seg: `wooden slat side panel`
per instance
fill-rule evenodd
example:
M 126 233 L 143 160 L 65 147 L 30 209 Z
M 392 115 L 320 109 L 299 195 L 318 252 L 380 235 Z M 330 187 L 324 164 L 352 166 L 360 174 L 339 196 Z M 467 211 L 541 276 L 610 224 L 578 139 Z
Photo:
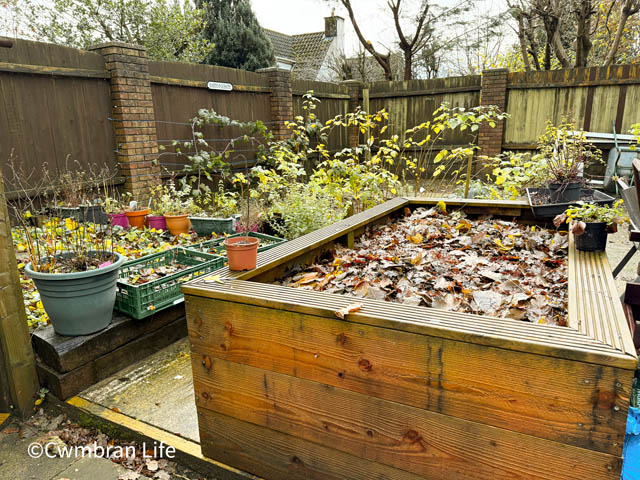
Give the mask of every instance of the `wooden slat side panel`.
M 633 358 L 637 356 L 618 294 L 606 253 L 602 252 L 587 252 L 576 250 L 574 235 L 569 236 L 569 325 L 589 336 Z
M 346 453 L 257 425 L 246 422 L 202 408 L 198 413 L 201 443 L 203 455 L 270 480 L 369 480 L 373 478 L 384 480 L 421 480 L 421 476 L 353 456 Z
M 362 298 L 357 300 L 364 306 L 358 312 L 349 316 L 349 320 L 354 322 L 484 345 L 609 366 L 635 371 L 637 364 L 636 358 L 630 355 L 624 355 L 608 346 L 571 328 L 535 324 L 519 321 L 446 311 L 417 306 L 408 306 L 385 301 Z M 200 279 L 201 288 L 197 284 L 183 286 L 183 291 L 189 295 L 253 305 L 330 318 L 335 318 L 334 312 L 353 303 L 353 298 L 344 295 L 310 291 L 249 281 L 224 279 L 220 282 L 210 282 Z
M 463 420 L 305 380 L 217 359 L 210 360 L 210 369 L 196 368 L 203 358 L 192 356 L 197 408 L 210 410 L 372 461 L 411 472 L 430 479 L 528 479 L 563 480 L 567 478 L 612 479 L 620 477 L 621 458 Z
M 192 351 L 203 357 L 213 357 L 311 380 L 403 404 L 561 442 L 619 455 L 624 437 L 631 372 L 599 367 L 594 365 L 517 352 L 320 317 L 234 303 L 187 297 L 188 323 Z M 195 370 L 204 366 L 194 363 Z

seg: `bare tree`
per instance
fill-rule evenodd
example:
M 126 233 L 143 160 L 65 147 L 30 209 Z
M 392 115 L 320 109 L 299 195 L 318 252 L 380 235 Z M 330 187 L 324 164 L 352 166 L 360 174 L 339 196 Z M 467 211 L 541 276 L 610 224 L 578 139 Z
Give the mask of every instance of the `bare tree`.
M 413 63 L 420 55 L 420 63 L 425 64 L 425 52 L 431 52 L 431 55 L 439 54 L 438 50 L 428 47 L 435 45 L 436 27 L 439 23 L 456 19 L 462 13 L 468 10 L 473 2 L 468 0 L 459 2 L 456 6 L 445 9 L 440 8 L 429 0 L 421 0 L 418 9 L 413 15 L 407 12 L 405 7 L 411 2 L 403 2 L 403 0 L 388 0 L 387 4 L 397 37 L 396 47 L 402 52 L 404 59 L 403 79 L 408 80 L 412 79 L 416 71 L 422 71 L 422 67 L 415 69 Z M 394 80 L 394 74 L 390 49 L 386 53 L 378 52 L 371 42 L 364 37 L 356 18 L 351 0 L 339 0 L 347 11 L 357 36 L 364 49 L 373 57 L 382 68 L 387 80 Z M 428 59 L 427 63 L 438 64 L 438 60 Z
M 640 11 L 640 0 L 507 0 L 511 16 L 515 20 L 519 43 L 519 48 L 526 70 L 542 68 L 549 71 L 552 67 L 554 57 L 562 68 L 583 67 L 593 64 L 608 66 L 614 62 L 622 40 L 628 26 L 629 19 Z M 617 9 L 615 20 L 616 31 L 604 57 L 592 58 L 591 54 L 594 46 L 594 40 L 603 29 L 608 32 L 612 12 Z M 538 57 L 543 54 L 542 63 Z

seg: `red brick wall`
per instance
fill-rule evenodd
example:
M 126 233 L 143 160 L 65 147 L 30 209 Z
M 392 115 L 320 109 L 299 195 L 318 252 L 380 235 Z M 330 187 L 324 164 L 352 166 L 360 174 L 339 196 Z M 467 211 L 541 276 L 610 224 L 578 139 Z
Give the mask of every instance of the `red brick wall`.
M 293 96 L 290 71 L 274 67 L 258 70 L 258 72 L 268 76 L 271 91 L 270 95 L 271 99 L 271 128 L 276 140 L 280 140 L 288 138 L 291 132 L 285 125 L 285 121 L 293 121 L 294 114 L 293 109 Z
M 495 105 L 503 112 L 506 110 L 508 69 L 483 70 L 482 79 L 481 94 L 480 105 Z M 479 129 L 478 138 L 478 143 L 481 155 L 493 156 L 497 155 L 501 152 L 504 130 L 504 120 L 496 122 L 495 129 L 486 124 Z
M 160 180 L 160 168 L 152 162 L 157 159 L 158 147 L 156 128 L 147 55 L 144 47 L 115 42 L 110 42 L 90 48 L 104 55 L 106 68 L 111 73 L 111 90 L 112 114 L 120 173 L 125 179 L 125 190 L 131 192 L 140 202 L 148 198 L 149 186 Z

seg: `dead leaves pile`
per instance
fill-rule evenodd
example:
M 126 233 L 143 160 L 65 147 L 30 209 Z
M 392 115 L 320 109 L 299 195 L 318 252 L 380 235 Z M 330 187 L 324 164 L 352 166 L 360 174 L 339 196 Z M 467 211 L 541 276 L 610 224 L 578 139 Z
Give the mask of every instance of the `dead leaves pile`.
M 141 285 L 173 274 L 190 267 L 191 266 L 177 263 L 151 268 L 142 268 L 137 272 L 127 277 L 124 281 L 131 285 Z
M 354 296 L 498 317 L 504 317 L 544 324 L 566 325 L 567 305 L 567 234 L 492 218 L 470 219 L 460 212 L 447 213 L 438 208 L 420 208 L 396 222 L 376 227 L 361 237 L 352 249 L 339 247 L 326 259 L 283 280 L 282 285 L 312 290 L 346 294 Z

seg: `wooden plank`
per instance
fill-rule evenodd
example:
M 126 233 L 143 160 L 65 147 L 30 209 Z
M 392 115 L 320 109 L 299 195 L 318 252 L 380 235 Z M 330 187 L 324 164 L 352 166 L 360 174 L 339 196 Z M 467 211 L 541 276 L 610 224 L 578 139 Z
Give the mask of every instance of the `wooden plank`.
M 149 80 L 153 83 L 176 86 L 180 86 L 198 88 L 208 89 L 207 82 L 205 81 L 196 81 L 177 78 L 173 78 L 156 76 L 151 76 Z M 248 92 L 265 93 L 270 93 L 269 87 L 246 85 L 233 84 L 233 90 L 236 91 Z
M 419 480 L 423 477 L 401 470 L 367 460 L 290 435 L 285 434 L 204 409 L 198 412 L 202 450 L 204 455 L 271 480 L 345 480 L 370 479 Z
M 155 330 L 97 358 L 69 372 L 59 373 L 40 362 L 37 363 L 38 375 L 42 384 L 48 387 L 50 391 L 60 399 L 66 399 L 80 392 L 90 386 L 141 359 L 161 349 L 182 338 L 186 335 L 186 324 L 183 318 L 180 318 L 162 328 Z
M 372 93 L 371 93 L 369 97 L 373 99 L 386 98 L 411 97 L 418 96 L 425 96 L 449 93 L 476 92 L 480 92 L 480 86 L 466 86 L 462 87 L 445 88 L 425 90 L 410 90 L 403 92 Z
M 197 407 L 239 419 L 385 465 L 405 470 L 430 479 L 565 479 L 569 476 L 594 480 L 620 478 L 621 458 L 484 425 L 356 393 L 314 382 L 212 358 L 210 370 L 205 374 L 202 367 L 194 369 L 194 385 Z M 200 359 L 191 357 L 196 368 Z
M 68 372 L 100 357 L 140 337 L 159 329 L 176 320 L 184 317 L 184 305 L 180 304 L 157 313 L 143 320 L 136 320 L 121 314 L 115 314 L 113 320 L 104 330 L 90 335 L 73 337 L 57 335 L 51 325 L 33 332 L 32 341 L 34 349 L 42 363 L 61 373 Z
M 4 194 L 4 182 L 0 171 L 0 375 L 3 379 L 0 383 L 0 411 L 13 411 L 20 415 L 26 415 L 32 412 L 34 396 L 38 389 L 34 355 L 31 348 L 27 323 L 17 267 L 6 200 Z
M 77 68 L 59 67 L 55 67 L 39 65 L 15 64 L 14 63 L 0 62 L 0 72 L 19 73 L 36 75 L 59 76 L 63 76 L 87 78 L 101 78 L 106 79 L 110 78 L 110 74 L 103 70 L 90 70 Z
M 318 382 L 371 396 L 548 439 L 619 455 L 623 441 L 632 372 L 598 367 L 594 365 L 505 350 L 343 321 L 228 302 L 189 297 L 188 302 L 188 325 L 195 371 L 206 370 L 207 358 L 217 358 Z
M 568 317 L 569 325 L 589 336 L 633 358 L 637 357 L 633 341 L 626 324 L 626 319 L 607 257 L 606 252 L 585 252 L 577 250 L 574 237 L 571 233 L 569 240 L 569 296 Z
M 350 321 L 381 327 L 495 347 L 622 368 L 633 371 L 638 364 L 635 356 L 624 354 L 571 328 L 536 324 L 508 319 L 502 319 L 440 310 L 417 306 L 410 306 L 359 297 L 358 302 L 363 305 L 361 310 L 349 316 Z M 331 318 L 335 317 L 334 312 L 353 303 L 353 297 L 323 292 L 308 291 L 275 285 L 235 280 L 223 280 L 222 283 L 201 281 L 183 285 L 183 291 L 188 295 L 224 300 Z

